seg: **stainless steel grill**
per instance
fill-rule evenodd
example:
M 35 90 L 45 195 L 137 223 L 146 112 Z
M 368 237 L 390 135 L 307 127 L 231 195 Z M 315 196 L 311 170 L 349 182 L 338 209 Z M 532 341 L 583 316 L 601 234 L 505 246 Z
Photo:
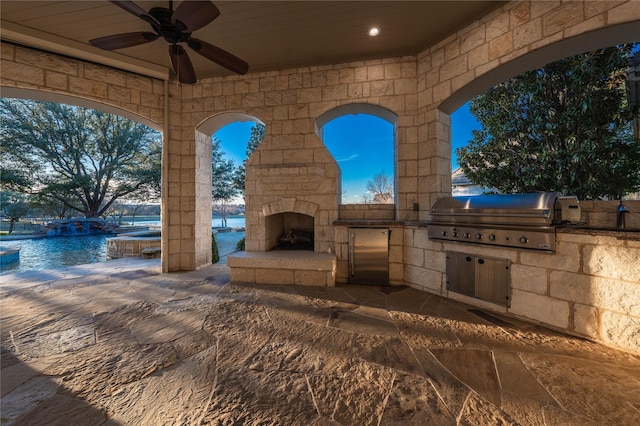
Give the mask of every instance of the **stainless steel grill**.
M 541 250 L 554 252 L 556 244 L 555 232 L 556 226 L 566 222 L 574 223 L 580 221 L 580 207 L 576 197 L 553 192 L 541 193 L 452 197 L 441 198 L 432 207 L 428 224 L 428 237 L 433 239 Z

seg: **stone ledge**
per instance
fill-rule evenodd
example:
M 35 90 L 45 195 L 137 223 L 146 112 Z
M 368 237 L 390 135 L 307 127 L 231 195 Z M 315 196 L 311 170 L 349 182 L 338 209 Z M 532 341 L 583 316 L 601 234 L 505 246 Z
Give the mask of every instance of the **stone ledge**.
M 233 253 L 227 257 L 227 264 L 231 270 L 231 280 L 265 284 L 309 285 L 322 286 L 335 286 L 336 256 L 331 254 L 319 253 L 308 251 L 286 251 L 248 252 Z
M 142 256 L 146 259 L 159 258 L 161 255 L 161 248 L 159 247 L 147 247 L 149 248 L 142 249 L 141 252 Z
M 292 250 L 290 251 L 247 252 L 247 251 L 232 254 L 227 257 L 227 265 L 230 267 L 248 267 L 274 269 L 322 270 L 327 271 L 331 271 L 335 270 L 336 256 L 331 254 L 311 252 L 313 251 Z

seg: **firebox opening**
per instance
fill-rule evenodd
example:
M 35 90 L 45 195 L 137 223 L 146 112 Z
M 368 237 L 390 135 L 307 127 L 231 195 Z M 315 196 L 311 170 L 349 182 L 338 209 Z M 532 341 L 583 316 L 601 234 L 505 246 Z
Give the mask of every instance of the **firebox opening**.
M 314 218 L 308 215 L 289 212 L 271 215 L 266 217 L 266 224 L 268 239 L 268 250 L 314 250 Z

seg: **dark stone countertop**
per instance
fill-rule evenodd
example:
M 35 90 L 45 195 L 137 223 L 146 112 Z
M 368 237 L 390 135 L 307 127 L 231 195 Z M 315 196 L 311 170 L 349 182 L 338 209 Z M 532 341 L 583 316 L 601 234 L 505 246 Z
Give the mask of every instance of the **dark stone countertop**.
M 556 228 L 558 233 L 566 233 L 586 235 L 612 237 L 627 240 L 635 240 L 640 241 L 640 230 L 636 229 L 620 229 L 612 227 L 613 228 L 590 228 L 582 226 L 560 226 Z
M 333 226 L 339 226 L 362 227 L 377 227 L 392 226 L 396 227 L 400 226 L 404 226 L 406 223 L 402 221 L 392 220 L 384 220 L 386 219 L 378 220 L 367 220 L 363 219 L 347 220 L 342 220 L 340 219 L 333 222 Z

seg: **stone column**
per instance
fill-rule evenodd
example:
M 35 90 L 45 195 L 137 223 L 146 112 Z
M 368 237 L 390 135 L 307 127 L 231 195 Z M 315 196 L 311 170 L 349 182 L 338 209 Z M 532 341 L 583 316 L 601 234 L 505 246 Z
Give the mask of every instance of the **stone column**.
M 173 98 L 169 101 L 170 119 L 169 134 L 164 143 L 167 151 L 166 159 L 168 163 L 164 168 L 166 174 L 163 178 L 164 202 L 162 206 L 163 222 L 163 268 L 163 272 L 187 271 L 211 264 L 212 255 L 211 248 L 211 154 L 211 141 L 209 137 L 183 121 L 179 99 L 181 95 L 180 88 L 171 87 L 170 91 Z

